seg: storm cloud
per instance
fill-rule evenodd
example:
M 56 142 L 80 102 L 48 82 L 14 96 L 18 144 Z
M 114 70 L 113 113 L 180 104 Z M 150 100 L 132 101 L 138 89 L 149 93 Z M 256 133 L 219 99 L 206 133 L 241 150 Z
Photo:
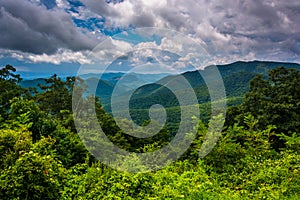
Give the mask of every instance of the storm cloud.
M 50 10 L 43 6 L 39 5 L 23 0 L 0 0 L 0 47 L 6 49 L 15 50 L 38 54 L 46 53 L 47 54 L 54 54 L 58 49 L 63 48 L 69 49 L 73 51 L 87 50 L 91 50 L 98 42 L 97 38 L 89 32 L 83 33 L 83 30 L 75 26 L 70 15 L 61 10 L 55 9 Z
M 203 44 L 209 53 L 220 63 L 242 60 L 270 60 L 300 62 L 300 0 L 266 0 L 262 1 L 258 0 L 179 0 L 116 0 L 112 1 L 104 0 L 80 0 L 76 1 L 62 0 L 0 0 L 0 49 L 13 50 L 34 54 L 42 54 L 53 55 L 63 49 L 69 52 L 80 52 L 93 49 L 105 36 L 106 30 L 124 30 L 134 27 L 152 27 L 167 28 L 178 31 L 189 36 Z M 88 24 L 98 20 L 90 19 L 101 19 L 102 27 L 95 24 Z M 81 23 L 87 22 L 89 28 L 73 22 L 79 19 Z
M 95 6 L 89 7 L 97 2 L 92 0 L 83 0 L 84 3 L 96 13 L 103 16 L 107 19 L 114 22 L 115 25 L 125 27 L 130 25 L 136 27 L 150 27 L 148 26 L 163 27 L 173 29 L 189 35 L 206 43 L 208 51 L 212 54 L 222 57 L 232 57 L 233 60 L 238 59 L 260 59 L 300 61 L 300 50 L 299 46 L 300 42 L 300 0 L 289 0 L 285 1 L 277 0 L 268 0 L 264 1 L 256 0 L 245 0 L 241 1 L 231 0 L 211 0 L 213 1 L 202 0 L 126 0 L 121 3 L 106 5 L 100 9 Z

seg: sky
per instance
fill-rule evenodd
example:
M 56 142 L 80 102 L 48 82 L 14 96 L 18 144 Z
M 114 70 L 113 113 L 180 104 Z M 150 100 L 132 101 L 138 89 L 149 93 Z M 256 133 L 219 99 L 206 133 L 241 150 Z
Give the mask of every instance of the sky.
M 95 67 L 112 71 L 132 70 L 133 66 L 141 65 L 140 71 L 157 73 L 190 70 L 192 65 L 204 65 L 208 63 L 221 64 L 229 63 L 240 60 L 244 61 L 259 60 L 294 62 L 300 63 L 300 0 L 239 0 L 130 0 L 0 0 L 0 67 L 10 64 L 17 68 L 18 72 L 25 77 L 36 76 L 46 76 L 56 73 L 60 75 L 74 75 L 84 66 L 88 66 L 81 73 L 96 72 Z M 164 66 L 157 68 L 158 63 Z M 93 58 L 97 55 L 97 61 Z

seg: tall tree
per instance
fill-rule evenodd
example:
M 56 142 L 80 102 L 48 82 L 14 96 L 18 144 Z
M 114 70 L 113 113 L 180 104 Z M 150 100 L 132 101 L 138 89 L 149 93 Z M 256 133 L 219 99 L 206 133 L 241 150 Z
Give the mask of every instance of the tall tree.
M 258 120 L 258 127 L 263 128 L 270 124 L 276 125 L 278 131 L 289 135 L 294 132 L 300 132 L 300 71 L 293 69 L 287 69 L 283 67 L 279 67 L 275 69 L 270 71 L 268 79 L 264 80 L 261 76 L 256 77 L 250 84 L 250 91 L 247 95 L 242 106 L 245 113 L 246 112 L 251 112 Z
M 80 87 L 75 87 L 78 88 L 82 88 L 82 90 L 76 92 L 80 92 L 82 93 L 85 88 L 85 84 L 84 83 L 81 79 L 73 77 L 67 77 L 66 80 L 63 80 L 55 74 L 48 79 L 46 79 L 46 85 L 39 85 L 39 86 L 43 91 L 43 92 L 36 95 L 36 99 L 39 105 L 39 106 L 42 110 L 47 112 L 60 118 L 62 118 L 65 112 L 62 111 L 72 111 L 72 96 L 73 88 L 74 84 L 80 84 Z
M 4 68 L 0 69 L 0 114 L 3 118 L 7 117 L 10 106 L 10 100 L 11 100 L 15 97 L 17 97 L 28 94 L 25 89 L 19 86 L 18 83 L 22 80 L 20 76 L 21 75 L 15 74 L 16 70 L 13 66 L 7 64 Z
M 257 121 L 254 128 L 262 130 L 266 128 L 269 125 L 276 125 L 276 133 L 282 133 L 286 135 L 291 135 L 295 132 L 300 133 L 300 70 L 293 69 L 288 69 L 284 67 L 279 67 L 269 71 L 269 75 L 266 79 L 260 75 L 255 77 L 250 83 L 250 91 L 245 96 L 243 103 L 239 108 L 231 109 L 231 112 L 238 115 L 233 121 L 231 117 L 227 122 L 231 124 L 235 122 L 244 125 L 244 118 L 250 114 L 254 116 Z M 277 138 L 272 138 L 277 147 L 281 146 Z

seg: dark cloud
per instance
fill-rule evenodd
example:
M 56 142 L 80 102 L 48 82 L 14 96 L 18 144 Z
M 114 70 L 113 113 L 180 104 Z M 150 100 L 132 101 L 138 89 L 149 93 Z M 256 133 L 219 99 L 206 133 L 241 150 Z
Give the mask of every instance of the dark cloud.
M 279 25 L 280 21 L 280 17 L 278 15 L 276 8 L 272 7 L 271 5 L 267 5 L 262 2 L 264 1 L 257 0 L 254 0 L 250 1 L 246 1 L 241 7 L 241 11 L 242 11 L 246 12 L 246 16 L 248 16 L 254 19 L 255 19 L 259 20 L 257 22 L 263 26 L 267 28 L 272 28 Z
M 153 16 L 150 15 L 146 13 L 142 13 L 142 14 L 137 15 L 139 16 L 134 16 L 132 20 L 131 19 L 132 24 L 133 24 L 137 27 L 150 27 L 154 26 L 155 21 L 153 17 Z
M 296 54 L 300 55 L 300 51 L 297 45 L 300 40 L 300 11 L 299 9 L 300 1 L 268 1 L 248 0 L 241 4 L 236 11 L 238 14 L 236 18 L 224 18 L 237 28 L 231 32 L 233 39 L 248 38 L 255 42 L 249 44 L 249 48 L 258 55 L 277 52 L 276 56 L 280 56 L 280 52 L 289 52 L 291 55 Z M 224 10 L 229 8 L 224 6 Z M 239 32 L 239 36 L 235 34 Z
M 16 50 L 38 54 L 44 53 L 49 54 L 55 53 L 60 48 L 66 48 L 75 51 L 92 49 L 97 44 L 98 40 L 90 33 L 83 33 L 81 29 L 77 28 L 68 14 L 63 11 L 56 9 L 48 10 L 46 7 L 37 5 L 24 0 L 0 0 L 0 48 L 3 48 Z
M 94 28 L 107 34 L 107 30 L 117 28 L 123 29 L 127 27 L 163 27 L 173 29 L 205 42 L 208 50 L 211 54 L 226 58 L 231 56 L 235 59 L 256 59 L 260 58 L 286 60 L 292 59 L 300 61 L 300 0 L 239 0 L 136 0 L 92 0 L 68 1 L 41 0 L 41 6 L 31 3 L 27 0 L 0 0 L 0 48 L 12 49 L 39 54 L 43 53 L 50 54 L 56 52 L 60 47 L 75 51 L 92 49 L 98 42 L 92 33 L 83 33 L 81 29 L 75 26 L 71 18 L 72 13 L 63 10 L 64 4 L 70 6 L 65 10 L 77 9 L 78 13 L 72 15 L 83 21 L 98 17 L 105 20 L 103 26 Z M 54 5 L 62 3 L 59 9 Z
M 122 17 L 114 10 L 109 8 L 111 7 L 109 5 L 106 1 L 102 0 L 81 0 L 81 2 L 85 4 L 90 10 L 102 16 L 109 16 Z
M 300 51 L 299 47 L 300 39 L 300 0 L 288 0 L 284 1 L 280 0 L 242 0 L 238 1 L 234 0 L 163 0 L 158 1 L 154 0 L 127 0 L 118 4 L 106 5 L 101 1 L 83 0 L 90 9 L 115 23 L 111 24 L 122 26 L 148 27 L 149 26 L 164 27 L 176 30 L 202 40 L 207 44 L 208 51 L 212 54 L 227 57 L 232 55 L 236 59 L 259 59 L 260 57 L 272 59 L 296 59 L 300 60 Z

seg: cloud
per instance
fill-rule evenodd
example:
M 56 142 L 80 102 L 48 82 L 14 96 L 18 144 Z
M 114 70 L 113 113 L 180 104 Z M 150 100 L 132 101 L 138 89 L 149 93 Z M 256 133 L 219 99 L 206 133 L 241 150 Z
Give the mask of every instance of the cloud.
M 81 0 L 89 9 L 89 10 L 98 14 L 101 16 L 112 16 L 121 17 L 117 11 L 113 9 L 110 9 L 111 4 L 106 3 L 104 0 L 97 1 L 91 0 Z
M 66 49 L 58 49 L 58 51 L 54 54 L 49 55 L 44 53 L 42 54 L 27 53 L 19 51 L 14 50 L 10 50 L 0 49 L 0 55 L 5 55 L 3 56 L 13 58 L 26 63 L 47 63 L 57 65 L 59 65 L 63 63 L 71 63 L 86 64 L 90 64 L 94 61 L 88 58 L 89 51 L 80 51 L 74 52 L 70 50 Z
M 51 63 L 57 65 L 61 64 L 62 63 L 73 63 L 86 64 L 90 64 L 93 62 L 87 58 L 87 52 L 73 52 L 69 50 L 67 50 L 59 49 L 57 53 L 52 55 L 43 54 L 41 55 L 32 54 L 27 56 L 27 59 L 34 63 L 39 63 L 44 62 Z
M 163 0 L 159 1 L 139 0 L 126 0 L 120 3 L 106 5 L 100 3 L 96 6 L 99 1 L 87 0 L 83 0 L 89 9 L 111 21 L 111 26 L 116 26 L 127 27 L 131 26 L 138 27 L 147 27 L 151 26 L 169 28 L 191 36 L 196 40 L 203 41 L 207 50 L 219 60 L 223 60 L 226 56 L 229 63 L 235 59 L 244 60 L 251 58 L 260 59 L 280 60 L 283 61 L 296 60 L 300 61 L 300 50 L 298 45 L 300 41 L 300 0 L 289 0 L 285 1 L 277 0 L 267 0 L 263 1 L 255 0 L 245 0 L 241 1 L 231 0 L 214 0 L 210 1 L 204 0 Z
M 37 54 L 52 54 L 56 53 L 58 49 L 63 48 L 69 49 L 73 51 L 90 50 L 94 48 L 94 46 L 100 41 L 92 34 L 87 32 L 83 33 L 83 30 L 75 26 L 70 16 L 65 11 L 58 9 L 54 9 L 48 10 L 45 6 L 41 6 L 24 0 L 0 0 L 0 47 L 8 49 Z
M 195 42 L 201 44 L 210 55 L 210 59 L 216 63 L 226 63 L 238 60 L 267 60 L 300 62 L 300 0 L 266 0 L 262 1 L 256 0 L 243 0 L 239 1 L 233 0 L 154 0 L 80 0 L 76 1 L 62 0 L 0 0 L 0 49 L 7 49 L 6 54 L 0 51 L 0 55 L 9 55 L 17 59 L 34 63 L 47 62 L 57 64 L 65 62 L 70 63 L 76 62 L 86 64 L 91 61 L 87 58 L 87 53 L 106 38 L 105 34 L 109 35 L 129 28 L 154 27 L 171 29 L 193 38 Z M 157 53 L 143 50 L 147 48 L 153 48 L 173 52 L 184 52 L 177 64 L 183 67 L 185 61 L 189 60 L 196 55 L 195 50 L 189 49 L 192 45 L 183 45 L 178 42 L 178 38 L 168 38 L 162 31 L 160 45 L 155 40 L 141 41 L 138 47 L 144 55 L 152 53 L 152 57 L 161 58 Z M 109 60 L 114 56 L 118 56 L 132 47 L 130 41 L 110 40 L 107 47 L 98 48 L 97 56 Z M 142 37 L 128 34 L 127 39 L 138 40 Z M 170 55 L 162 54 L 171 64 L 173 57 Z M 139 57 L 133 57 L 134 61 L 145 61 Z M 78 25 L 76 20 L 82 22 L 87 27 Z M 139 32 L 143 36 L 151 33 Z
M 126 53 L 130 52 L 132 49 L 132 45 L 126 41 L 116 40 L 110 37 L 109 37 L 94 49 L 92 53 L 91 51 L 90 58 L 96 63 L 101 63 L 104 65 L 108 64 L 114 60 L 121 56 L 126 56 Z

